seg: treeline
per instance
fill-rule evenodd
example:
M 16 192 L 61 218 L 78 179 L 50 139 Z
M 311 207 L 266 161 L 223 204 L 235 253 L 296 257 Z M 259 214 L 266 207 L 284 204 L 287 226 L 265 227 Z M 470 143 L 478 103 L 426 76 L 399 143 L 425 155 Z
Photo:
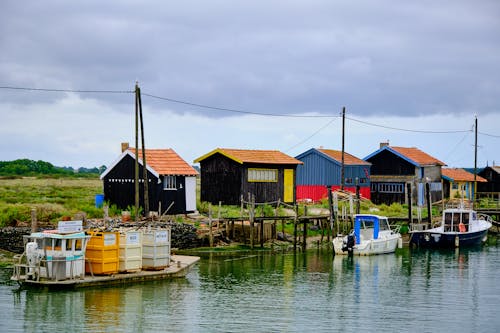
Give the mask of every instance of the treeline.
M 75 169 L 71 167 L 58 167 L 48 162 L 39 160 L 37 161 L 26 159 L 20 159 L 12 161 L 0 161 L 0 177 L 25 176 L 91 176 L 96 176 L 103 172 L 106 168 L 105 166 L 90 168 L 81 168 Z

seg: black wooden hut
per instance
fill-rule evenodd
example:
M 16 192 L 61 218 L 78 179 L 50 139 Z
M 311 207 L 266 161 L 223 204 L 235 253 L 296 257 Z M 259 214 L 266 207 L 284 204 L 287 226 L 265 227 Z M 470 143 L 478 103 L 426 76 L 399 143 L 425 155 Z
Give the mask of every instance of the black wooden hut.
M 482 197 L 498 197 L 500 194 L 500 166 L 488 166 L 481 170 L 478 174 L 487 180 L 487 182 L 477 183 L 478 190 L 478 194 Z
M 196 178 L 199 173 L 172 149 L 145 149 L 148 177 L 149 207 L 151 211 L 159 211 L 163 214 L 168 207 L 168 214 L 184 214 L 196 211 Z M 100 177 L 103 181 L 104 193 L 104 200 L 122 209 L 135 206 L 135 154 L 136 150 L 125 145 L 121 154 L 114 163 L 110 165 Z M 139 155 L 140 199 L 140 206 L 144 208 L 144 183 L 142 179 L 143 167 L 142 151 L 138 150 Z
M 194 160 L 195 163 L 200 163 L 201 180 L 200 197 L 201 201 L 217 204 L 221 202 L 227 205 L 235 205 L 240 204 L 241 196 L 248 201 L 248 194 L 254 195 L 256 202 L 273 202 L 278 201 L 290 203 L 295 203 L 295 170 L 302 162 L 279 151 L 271 150 L 250 150 L 218 148 Z
M 425 183 L 429 183 L 431 194 L 431 203 L 442 199 L 441 167 L 446 164 L 414 147 L 400 147 L 390 146 L 386 143 L 382 143 L 377 151 L 364 158 L 364 160 L 372 163 L 371 170 L 371 200 L 377 204 L 407 203 L 407 195 L 408 185 L 411 185 L 413 196 L 411 200 L 419 205 L 423 205 L 425 201 Z

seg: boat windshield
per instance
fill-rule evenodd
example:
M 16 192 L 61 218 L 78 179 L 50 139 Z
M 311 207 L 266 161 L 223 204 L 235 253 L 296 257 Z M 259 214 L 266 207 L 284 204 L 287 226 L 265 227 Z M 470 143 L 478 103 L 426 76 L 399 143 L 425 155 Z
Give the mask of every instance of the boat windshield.
M 456 232 L 460 230 L 460 224 L 463 224 L 462 230 L 468 230 L 469 220 L 470 216 L 469 212 L 446 212 L 444 215 L 444 231 L 447 232 L 453 231 Z
M 391 230 L 390 227 L 389 223 L 387 218 L 380 218 L 379 221 L 379 225 L 380 225 L 379 227 L 381 231 L 384 230 Z

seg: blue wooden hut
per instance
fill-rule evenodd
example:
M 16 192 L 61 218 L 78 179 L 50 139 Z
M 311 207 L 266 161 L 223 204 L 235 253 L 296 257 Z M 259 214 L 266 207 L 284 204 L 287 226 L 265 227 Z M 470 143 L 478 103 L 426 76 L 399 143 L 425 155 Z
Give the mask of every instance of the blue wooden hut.
M 307 151 L 295 157 L 298 160 L 302 161 L 304 165 L 298 165 L 297 169 L 296 188 L 296 194 L 297 200 L 309 200 L 318 201 L 327 197 L 327 186 L 331 186 L 333 191 L 341 188 L 342 152 L 335 150 L 318 148 L 312 148 Z M 355 193 L 357 183 L 360 187 L 360 195 L 365 198 L 370 198 L 370 168 L 371 164 L 350 154 L 344 152 L 344 190 Z

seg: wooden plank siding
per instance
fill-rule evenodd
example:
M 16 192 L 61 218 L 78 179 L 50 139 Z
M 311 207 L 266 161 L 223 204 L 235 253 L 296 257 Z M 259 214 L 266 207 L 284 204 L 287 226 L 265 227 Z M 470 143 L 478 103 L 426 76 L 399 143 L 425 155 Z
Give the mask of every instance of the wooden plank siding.
M 129 155 L 125 155 L 122 160 L 113 167 L 106 175 L 103 179 L 103 187 L 105 200 L 124 210 L 135 205 L 135 160 Z M 168 213 L 171 214 L 179 214 L 186 213 L 186 192 L 185 176 L 176 176 L 176 190 L 163 190 L 163 176 L 157 177 L 148 170 L 148 177 L 149 203 L 150 211 L 158 211 L 161 202 L 162 213 L 173 201 L 174 203 Z M 143 182 L 140 182 L 140 201 L 139 205 L 144 208 L 144 187 Z M 143 167 L 139 163 L 139 174 L 142 179 Z
M 337 160 L 338 156 L 332 156 L 327 153 L 339 155 L 338 151 L 318 149 L 313 148 L 295 157 L 304 163 L 297 167 L 296 184 L 297 182 L 297 200 L 301 200 L 310 199 L 314 201 L 318 201 L 326 197 L 327 191 L 327 186 L 331 186 L 333 190 L 341 188 L 341 175 L 342 165 L 341 161 Z M 346 180 L 344 190 L 356 193 L 356 179 L 358 179 L 361 195 L 366 198 L 370 199 L 370 164 L 359 159 L 349 154 L 345 153 L 348 158 L 344 165 L 344 176 Z
M 226 205 L 240 205 L 241 194 L 247 201 L 249 193 L 255 195 L 256 202 L 268 202 L 280 200 L 284 201 L 284 170 L 287 169 L 295 171 L 296 165 L 258 163 L 239 163 L 221 154 L 217 153 L 209 156 L 200 161 L 201 178 L 200 199 L 203 202 L 209 202 L 217 205 L 219 201 Z M 253 168 L 272 169 L 277 170 L 277 180 L 268 182 L 264 181 L 248 181 L 248 170 Z M 293 178 L 292 189 L 292 195 L 287 198 L 293 203 L 295 200 L 295 182 Z

